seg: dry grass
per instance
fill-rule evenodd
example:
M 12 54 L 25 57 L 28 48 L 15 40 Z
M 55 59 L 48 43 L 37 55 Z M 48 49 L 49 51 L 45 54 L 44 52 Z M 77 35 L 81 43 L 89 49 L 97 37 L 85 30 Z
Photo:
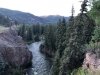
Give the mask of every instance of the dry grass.
M 0 26 L 0 33 L 1 33 L 9 29 L 9 27 L 6 27 Z

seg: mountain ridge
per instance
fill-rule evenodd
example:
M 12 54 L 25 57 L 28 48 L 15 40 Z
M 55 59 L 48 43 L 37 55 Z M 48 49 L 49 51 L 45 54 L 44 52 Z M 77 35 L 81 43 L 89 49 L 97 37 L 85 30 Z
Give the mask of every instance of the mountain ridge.
M 44 24 L 53 23 L 57 23 L 58 20 L 64 17 L 67 21 L 68 19 L 68 17 L 66 17 L 58 15 L 54 15 L 42 16 L 37 16 L 33 14 L 27 12 L 23 12 L 21 11 L 8 9 L 4 8 L 0 8 L 0 14 L 6 16 L 11 20 L 16 21 L 20 24 L 37 24 L 35 23 Z

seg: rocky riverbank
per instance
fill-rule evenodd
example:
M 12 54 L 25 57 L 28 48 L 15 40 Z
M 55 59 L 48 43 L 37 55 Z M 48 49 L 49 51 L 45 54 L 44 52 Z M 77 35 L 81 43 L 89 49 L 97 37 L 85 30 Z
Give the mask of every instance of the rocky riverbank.
M 17 35 L 17 32 L 13 29 L 9 29 L 0 33 L 0 55 L 1 59 L 0 59 L 2 63 L 0 63 L 1 68 L 7 67 L 6 68 L 6 69 L 9 68 L 25 68 L 31 63 L 32 57 L 32 53 L 28 50 L 27 46 L 24 42 L 21 37 Z
M 44 45 L 44 43 L 40 45 L 40 52 L 46 55 L 47 56 L 52 58 L 54 55 L 54 54 L 49 48 Z

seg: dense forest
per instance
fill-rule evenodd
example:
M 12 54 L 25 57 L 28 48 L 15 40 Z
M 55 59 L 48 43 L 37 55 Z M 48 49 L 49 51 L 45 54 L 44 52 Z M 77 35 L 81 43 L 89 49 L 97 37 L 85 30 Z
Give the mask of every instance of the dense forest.
M 22 37 L 24 37 L 28 40 L 35 40 L 35 37 L 38 37 L 42 35 L 45 41 L 40 47 L 40 51 L 47 55 L 51 57 L 53 61 L 53 66 L 52 66 L 50 75 L 78 75 L 77 73 L 80 68 L 81 67 L 82 67 L 83 62 L 85 55 L 85 53 L 90 52 L 96 53 L 96 55 L 100 56 L 100 22 L 100 13 L 99 15 L 100 9 L 100 0 L 95 0 L 91 2 L 87 0 L 84 0 L 81 5 L 80 13 L 76 16 L 74 16 L 74 6 L 72 6 L 72 17 L 71 15 L 69 21 L 66 21 L 64 18 L 60 19 L 56 25 L 44 25 L 38 26 L 40 25 L 34 25 L 27 30 L 27 34 L 25 35 L 23 35 L 23 31 L 25 27 L 23 25 L 22 28 L 22 34 L 21 32 Z M 90 5 L 91 9 L 91 10 L 88 11 L 87 6 Z M 34 36 L 34 39 L 30 38 Z M 83 71 L 82 71 L 83 73 L 85 72 Z M 75 73 L 74 71 L 75 69 Z M 36 29 L 33 29 L 34 28 Z M 33 35 L 30 35 L 31 34 Z M 28 37 L 25 37 L 26 36 Z

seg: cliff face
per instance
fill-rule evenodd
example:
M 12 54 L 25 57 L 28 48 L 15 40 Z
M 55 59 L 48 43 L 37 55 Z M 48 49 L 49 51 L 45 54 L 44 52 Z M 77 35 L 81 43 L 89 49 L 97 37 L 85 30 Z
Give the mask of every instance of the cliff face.
M 30 63 L 32 58 L 32 54 L 28 49 L 26 45 L 23 41 L 21 37 L 16 34 L 18 33 L 14 30 L 8 29 L 10 30 L 3 31 L 5 32 L 0 33 L 0 52 L 3 58 L 8 64 L 9 65 L 13 67 L 21 67 L 19 66 L 23 67 L 26 66 Z

